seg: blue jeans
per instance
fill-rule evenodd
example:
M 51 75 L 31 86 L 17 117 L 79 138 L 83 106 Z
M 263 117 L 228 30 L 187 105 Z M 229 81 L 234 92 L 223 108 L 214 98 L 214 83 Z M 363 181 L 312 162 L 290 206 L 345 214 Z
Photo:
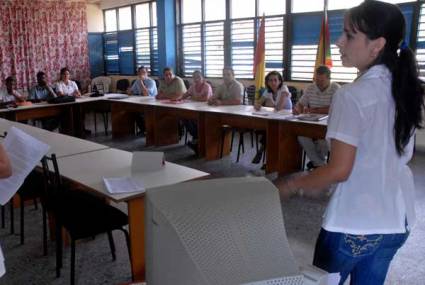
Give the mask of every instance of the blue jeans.
M 316 243 L 313 265 L 314 265 L 328 272 L 333 273 L 340 272 L 341 278 L 340 285 L 350 276 L 351 280 L 350 285 L 373 285 L 384 284 L 385 279 L 390 263 L 398 249 L 404 244 L 410 232 L 398 234 L 353 235 L 349 234 L 330 232 L 323 229 L 322 228 Z

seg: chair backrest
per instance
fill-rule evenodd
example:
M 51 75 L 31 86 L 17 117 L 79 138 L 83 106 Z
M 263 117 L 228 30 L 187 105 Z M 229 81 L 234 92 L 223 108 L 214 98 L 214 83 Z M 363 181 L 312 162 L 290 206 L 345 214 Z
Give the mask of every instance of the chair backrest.
M 294 107 L 298 101 L 299 97 L 298 91 L 296 87 L 288 85 L 288 89 L 291 94 L 291 100 Z
M 146 236 L 147 284 L 242 284 L 248 282 L 278 278 L 285 281 L 277 284 L 302 284 L 302 278 L 291 253 L 286 235 L 278 191 L 271 182 L 263 178 L 249 178 L 245 177 L 196 181 L 148 190 L 146 194 L 146 209 L 145 214 Z M 284 280 L 292 280 L 290 283 Z
M 109 93 L 111 84 L 111 78 L 106 76 L 101 76 L 93 78 L 90 85 L 91 89 L 90 91 L 94 90 L 93 89 L 93 86 L 97 86 L 96 87 L 100 94 L 102 94 Z
M 255 101 L 255 97 L 256 89 L 255 85 L 251 85 L 245 88 L 243 103 L 245 105 L 253 105 Z
M 188 88 L 189 90 L 190 84 L 189 80 L 185 79 L 183 81 L 187 90 Z
M 50 157 L 46 155 L 42 158 L 41 162 L 43 171 L 44 183 L 44 192 L 42 198 L 45 205 L 49 210 L 54 210 L 55 203 L 58 198 L 60 194 L 59 192 L 62 186 L 62 179 L 60 175 L 56 155 L 52 153 Z
M 121 91 L 125 93 L 129 87 L 130 85 L 130 83 L 128 79 L 121 79 L 117 81 L 116 86 L 117 91 Z

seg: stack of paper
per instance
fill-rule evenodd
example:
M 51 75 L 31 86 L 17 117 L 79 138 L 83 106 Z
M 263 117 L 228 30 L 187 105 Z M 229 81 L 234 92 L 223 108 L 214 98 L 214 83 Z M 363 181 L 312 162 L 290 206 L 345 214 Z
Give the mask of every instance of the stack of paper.
M 122 193 L 137 192 L 145 192 L 145 188 L 142 181 L 134 179 L 135 178 L 129 177 L 125 177 L 105 178 L 104 176 L 103 180 L 107 190 L 112 194 Z

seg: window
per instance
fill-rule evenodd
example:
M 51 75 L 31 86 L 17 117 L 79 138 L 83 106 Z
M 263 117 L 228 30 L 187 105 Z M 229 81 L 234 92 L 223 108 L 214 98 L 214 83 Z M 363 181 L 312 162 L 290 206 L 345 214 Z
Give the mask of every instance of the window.
M 232 66 L 234 70 L 236 77 L 249 78 L 253 78 L 254 45 L 254 20 L 243 20 L 241 21 L 233 21 L 231 29 L 231 40 L 232 62 Z
M 225 4 L 226 4 L 225 0 L 205 0 L 205 21 L 207 21 L 224 20 L 226 16 L 226 8 Z
M 182 66 L 184 76 L 190 76 L 194 69 L 199 69 L 208 77 L 221 77 L 223 66 L 232 66 L 237 78 L 253 78 L 253 63 L 257 37 L 257 33 L 262 13 L 266 15 L 265 37 L 266 41 L 266 71 L 274 70 L 283 71 L 284 21 L 285 1 L 277 0 L 231 0 L 231 18 L 226 18 L 226 0 L 197 0 L 201 5 L 195 6 L 193 13 L 198 13 L 205 18 L 196 23 L 190 22 L 184 15 L 185 4 L 196 0 L 182 0 L 183 18 L 179 29 L 180 45 L 182 57 L 180 61 Z
M 313 11 L 323 11 L 324 9 L 324 0 L 292 0 L 292 13 L 315 12 Z
M 283 71 L 284 67 L 283 65 L 284 57 L 283 59 L 284 29 L 284 16 L 279 16 L 281 17 L 266 18 L 265 23 L 265 53 L 266 73 L 267 73 L 273 70 L 279 71 Z
M 231 2 L 232 6 L 231 11 L 231 18 L 235 19 L 242 18 L 254 17 L 255 15 L 255 0 L 232 0 Z
M 420 14 L 418 26 L 417 44 L 416 57 L 417 58 L 419 71 L 419 75 L 422 80 L 425 80 L 425 4 L 421 4 L 420 10 Z
M 155 2 L 154 2 L 140 4 L 135 6 L 135 17 L 136 21 L 135 26 L 135 43 L 136 63 L 137 67 L 141 66 L 145 66 L 153 76 L 159 74 L 157 37 L 156 18 L 156 6 Z
M 259 9 L 257 17 L 258 16 L 262 16 L 264 13 L 266 17 L 267 16 L 285 14 L 286 5 L 286 1 L 278 0 L 259 0 Z
M 105 23 L 105 31 L 108 32 L 116 31 L 117 29 L 117 19 L 116 10 L 107 10 L 104 15 Z
M 224 66 L 224 25 L 221 21 L 217 23 L 206 23 L 205 26 L 205 63 L 205 76 L 210 77 L 222 77 L 222 70 Z
M 357 6 L 363 2 L 363 0 L 328 0 L 328 10 L 333 10 L 348 9 Z
M 201 10 L 201 1 L 199 0 L 182 0 L 182 21 L 183 23 L 187 23 L 200 22 L 201 20 L 202 15 Z
M 123 7 L 116 9 L 104 10 L 105 25 L 104 42 L 104 54 L 106 74 L 135 74 L 137 67 L 142 65 L 147 67 L 153 75 L 158 74 L 158 50 L 156 20 L 156 2 L 147 2 L 141 4 Z M 134 24 L 133 21 L 133 13 L 134 15 Z
M 128 30 L 132 29 L 132 22 L 131 7 L 123 7 L 125 8 L 121 8 L 117 11 L 119 11 L 119 29 L 120 31 L 124 30 Z
M 194 70 L 202 70 L 202 61 L 201 38 L 201 26 L 199 23 L 194 25 L 185 25 L 183 28 L 183 37 L 182 42 L 183 40 L 184 62 L 184 76 L 191 77 Z
M 149 3 L 144 4 L 138 5 L 134 8 L 136 9 L 136 14 L 135 18 L 136 22 L 136 28 L 145 28 L 150 26 L 150 16 Z

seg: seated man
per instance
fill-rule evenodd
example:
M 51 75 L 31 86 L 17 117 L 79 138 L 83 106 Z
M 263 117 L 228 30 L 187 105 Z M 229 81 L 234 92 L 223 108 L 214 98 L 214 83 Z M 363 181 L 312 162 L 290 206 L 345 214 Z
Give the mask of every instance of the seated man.
M 130 96 L 131 95 L 150 96 L 156 96 L 157 94 L 157 88 L 154 80 L 148 77 L 147 67 L 141 66 L 137 69 L 138 79 L 134 81 L 133 85 L 132 86 L 129 91 Z
M 28 99 L 34 101 L 46 101 L 51 98 L 57 97 L 57 95 L 48 83 L 46 74 L 42 70 L 36 74 L 37 80 L 37 85 L 31 88 Z M 42 128 L 51 131 L 59 127 L 59 122 L 58 118 L 41 118 Z
M 189 99 L 193 101 L 202 102 L 206 102 L 212 95 L 212 89 L 210 85 L 204 79 L 202 74 L 199 70 L 195 70 L 192 76 L 193 82 L 187 92 L 184 94 L 183 99 Z M 196 121 L 192 120 L 183 120 L 183 123 L 186 128 L 187 132 L 189 132 L 192 137 L 192 141 L 188 142 L 188 146 L 192 149 L 197 153 L 198 145 L 197 146 L 198 134 L 198 126 Z
M 333 96 L 340 87 L 340 85 L 334 82 L 331 83 L 330 79 L 331 71 L 327 66 L 319 66 L 315 71 L 315 76 L 314 83 L 309 85 L 305 90 L 303 95 L 293 109 L 293 114 L 310 113 L 328 114 L 332 99 Z M 326 163 L 326 157 L 329 151 L 329 147 L 326 141 L 322 139 L 316 140 L 307 137 L 299 136 L 298 140 L 310 160 L 306 167 L 310 170 L 317 167 L 322 166 Z
M 141 66 L 137 69 L 138 78 L 134 82 L 128 93 L 131 95 L 142 96 L 157 96 L 157 89 L 156 84 L 154 80 L 148 77 L 147 67 Z M 145 122 L 144 117 L 141 112 L 136 118 L 136 123 L 139 130 L 139 133 L 143 135 L 145 132 Z
M 239 105 L 242 103 L 244 88 L 240 82 L 236 81 L 234 77 L 234 73 L 233 69 L 229 67 L 225 67 L 223 70 L 223 84 L 219 86 L 214 94 L 208 101 L 208 105 Z
M 26 100 L 25 96 L 20 93 L 17 89 L 17 84 L 16 79 L 12 76 L 10 76 L 6 78 L 5 83 L 6 86 L 0 89 L 0 100 L 3 102 L 22 102 Z
M 46 74 L 42 71 L 41 71 L 36 74 L 37 80 L 37 85 L 32 88 L 31 87 L 30 93 L 28 98 L 29 100 L 38 101 L 46 101 L 50 98 L 57 97 L 57 95 L 56 94 L 48 83 Z
M 187 92 L 185 85 L 183 81 L 180 77 L 173 75 L 173 71 L 170 67 L 166 67 L 163 71 L 163 75 L 164 79 L 160 83 L 158 94 L 155 98 L 159 100 L 161 99 L 178 100 L 182 99 L 183 95 Z

